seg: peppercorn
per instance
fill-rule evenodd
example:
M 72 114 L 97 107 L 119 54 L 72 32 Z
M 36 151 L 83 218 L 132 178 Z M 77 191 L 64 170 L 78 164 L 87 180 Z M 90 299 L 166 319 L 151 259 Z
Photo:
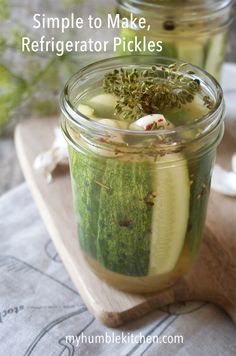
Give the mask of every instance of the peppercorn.
M 175 24 L 173 20 L 166 20 L 163 25 L 163 28 L 168 31 L 173 31 L 175 28 Z

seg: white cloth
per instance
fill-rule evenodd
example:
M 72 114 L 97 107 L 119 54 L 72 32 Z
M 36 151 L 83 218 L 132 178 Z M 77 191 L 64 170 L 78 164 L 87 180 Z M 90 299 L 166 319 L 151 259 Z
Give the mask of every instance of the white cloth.
M 231 356 L 236 354 L 236 329 L 232 322 L 226 314 L 215 306 L 205 303 L 190 303 L 172 306 L 168 309 L 174 311 L 176 315 L 159 310 L 144 318 L 118 329 L 109 329 L 94 318 L 88 311 L 72 283 L 57 254 L 35 206 L 27 186 L 24 184 L 0 197 L 0 346 L 0 356 L 10 356 L 29 355 L 33 356 L 112 355 L 122 356 L 127 355 L 159 355 L 163 356 L 174 355 L 182 356 L 215 355 Z M 138 343 L 108 344 L 96 343 L 75 345 L 66 343 L 66 335 L 113 335 L 121 335 L 122 331 L 126 336 L 129 332 L 135 335 L 149 336 L 158 335 L 183 335 L 184 344 L 162 344 L 144 342 Z

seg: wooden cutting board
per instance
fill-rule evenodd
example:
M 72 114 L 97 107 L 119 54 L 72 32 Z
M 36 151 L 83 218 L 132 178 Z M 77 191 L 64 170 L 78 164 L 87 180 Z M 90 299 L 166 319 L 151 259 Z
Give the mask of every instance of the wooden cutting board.
M 174 287 L 159 293 L 145 295 L 131 294 L 117 290 L 107 284 L 94 275 L 87 266 L 79 248 L 73 214 L 72 197 L 69 174 L 67 169 L 57 169 L 53 183 L 47 184 L 44 177 L 33 170 L 32 165 L 37 154 L 49 148 L 53 139 L 53 129 L 58 123 L 57 119 L 49 118 L 25 121 L 20 123 L 16 129 L 15 138 L 16 147 L 21 165 L 32 194 L 57 250 L 76 287 L 88 308 L 96 317 L 109 326 L 116 327 L 141 316 L 157 308 L 176 302 L 193 300 L 210 301 L 222 307 L 236 323 L 236 199 L 228 198 L 213 192 L 211 194 L 204 239 L 197 259 L 190 273 L 179 281 Z M 236 144 L 232 138 L 225 136 L 223 143 L 220 148 L 219 159 L 223 165 L 228 165 L 230 154 L 236 148 Z

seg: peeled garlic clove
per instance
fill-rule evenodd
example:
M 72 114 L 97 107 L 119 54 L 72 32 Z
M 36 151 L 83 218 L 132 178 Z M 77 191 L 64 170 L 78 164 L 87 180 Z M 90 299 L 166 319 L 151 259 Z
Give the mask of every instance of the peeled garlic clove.
M 79 104 L 78 109 L 78 111 L 82 113 L 85 116 L 89 118 L 94 119 L 95 117 L 94 112 L 95 114 L 95 110 L 89 106 L 84 104 Z
M 57 163 L 54 158 L 54 149 L 52 149 L 38 155 L 35 160 L 33 165 L 34 169 L 38 171 L 44 175 L 47 181 L 47 183 L 51 183 L 52 179 L 52 173 L 56 167 Z
M 98 116 L 113 117 L 115 108 L 117 103 L 117 98 L 115 95 L 106 93 L 105 94 L 101 94 L 97 95 L 92 98 L 86 103 L 90 104 L 88 105 L 95 109 L 96 113 Z
M 235 153 L 232 158 L 232 168 L 234 173 L 236 174 L 236 153 Z
M 90 151 L 98 155 L 106 157 L 116 157 L 122 155 L 123 153 L 118 152 L 113 148 L 115 147 L 110 147 L 108 142 L 107 145 L 108 147 L 101 148 L 99 142 L 104 143 L 106 143 L 106 138 L 100 137 L 101 138 L 97 138 L 98 144 L 96 144 L 90 141 L 88 138 L 82 137 L 84 139 L 84 143 L 88 148 Z
M 68 156 L 67 143 L 62 133 L 61 129 L 57 127 L 54 131 L 54 140 L 52 146 L 49 150 L 46 151 L 41 153 L 35 158 L 33 166 L 35 170 L 39 171 L 41 173 L 45 176 L 48 183 L 52 182 L 52 173 L 59 164 L 68 166 L 69 162 L 68 160 Z
M 213 172 L 212 179 L 212 183 L 211 185 L 214 190 L 222 194 L 230 196 L 236 196 L 236 174 L 232 172 L 224 170 L 223 168 L 217 165 L 215 165 Z
M 114 128 L 123 129 L 125 128 L 124 122 L 119 120 L 105 119 L 98 120 L 100 121 L 98 122 L 101 123 L 107 126 L 110 126 Z M 122 135 L 117 132 L 112 132 L 112 138 L 111 136 L 110 141 L 123 143 L 124 141 Z M 126 126 L 127 128 L 127 123 Z
M 116 128 L 123 129 L 127 129 L 129 124 L 128 123 L 128 122 L 121 120 L 106 119 L 104 118 L 105 119 L 100 119 L 99 122 L 104 124 L 105 125 L 110 126 Z
M 98 137 L 97 140 L 99 142 L 106 143 L 107 141 L 107 149 L 106 147 L 102 148 L 95 144 L 91 142 L 89 138 L 88 138 L 83 135 L 81 135 L 81 137 L 84 141 L 88 147 L 90 151 L 94 152 L 96 154 L 106 157 L 114 157 L 119 156 L 123 153 L 119 153 L 114 150 L 114 147 L 109 147 L 109 143 L 115 142 L 113 143 L 124 143 L 124 141 L 122 135 L 118 132 L 113 131 L 109 132 L 109 128 L 103 131 L 106 132 L 110 134 L 110 138 L 102 137 Z M 124 128 L 123 125 L 124 125 L 122 121 L 103 118 L 98 121 L 98 122 L 103 124 L 112 128 Z
M 114 120 L 105 118 L 104 119 L 100 119 L 98 122 L 108 126 L 110 126 L 114 128 L 120 128 L 118 122 L 118 120 Z
M 67 146 L 67 142 L 64 136 L 63 136 L 61 128 L 57 127 L 54 130 L 54 140 L 52 146 L 52 147 L 56 147 L 65 148 L 65 153 L 67 156 L 68 158 Z
M 165 128 L 171 125 L 170 124 L 167 120 L 166 120 L 164 116 L 160 114 L 151 114 L 153 115 L 148 115 L 141 118 L 135 121 L 131 124 L 130 123 L 129 129 L 136 130 L 147 130 L 145 131 L 153 130 L 157 130 L 161 128 Z

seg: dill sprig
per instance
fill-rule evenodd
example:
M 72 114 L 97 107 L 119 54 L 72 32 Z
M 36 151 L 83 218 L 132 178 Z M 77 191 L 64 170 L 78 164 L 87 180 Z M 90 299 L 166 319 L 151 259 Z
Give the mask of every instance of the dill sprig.
M 201 91 L 200 79 L 192 79 L 189 75 L 195 73 L 187 70 L 187 74 L 179 71 L 187 64 L 183 63 L 179 65 L 173 64 L 166 66 L 160 66 L 154 65 L 149 69 L 141 71 L 134 69 L 130 70 L 121 68 L 107 74 L 104 79 L 103 86 L 105 92 L 115 94 L 118 98 L 117 104 L 115 110 L 115 116 L 119 116 L 120 119 L 131 121 L 135 120 L 145 115 L 149 114 L 160 113 L 169 109 L 180 108 L 184 105 L 193 101 L 196 94 Z M 213 103 L 209 96 L 204 96 L 204 104 L 210 109 L 212 109 Z

